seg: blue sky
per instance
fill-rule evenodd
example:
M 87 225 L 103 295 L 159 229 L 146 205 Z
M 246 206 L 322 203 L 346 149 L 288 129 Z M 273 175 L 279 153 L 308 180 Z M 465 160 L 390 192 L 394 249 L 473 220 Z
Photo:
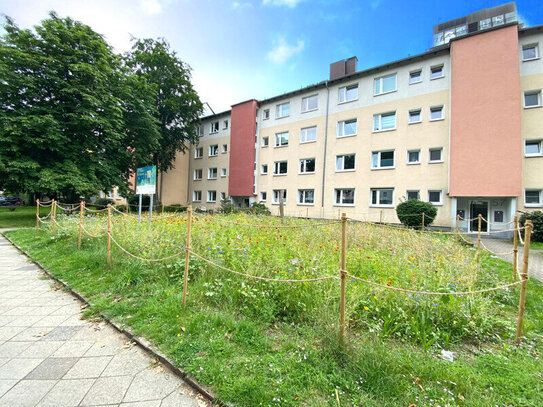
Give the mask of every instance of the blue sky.
M 96 31 L 103 34 L 116 51 L 123 52 L 130 48 L 130 37 L 165 37 L 181 58 L 192 67 L 194 84 L 202 100 L 209 103 L 216 112 L 229 109 L 230 105 L 252 98 L 263 99 L 325 80 L 329 74 L 329 63 L 357 55 L 359 69 L 364 69 L 427 51 L 431 47 L 433 25 L 469 14 L 478 10 L 503 4 L 507 1 L 481 0 L 462 1 L 410 0 L 144 0 L 0 0 L 0 13 L 13 17 L 19 26 L 26 28 L 38 24 L 52 9 L 62 16 L 69 16 L 91 26 Z M 527 25 L 543 25 L 543 0 L 522 0 L 516 2 L 519 15 Z

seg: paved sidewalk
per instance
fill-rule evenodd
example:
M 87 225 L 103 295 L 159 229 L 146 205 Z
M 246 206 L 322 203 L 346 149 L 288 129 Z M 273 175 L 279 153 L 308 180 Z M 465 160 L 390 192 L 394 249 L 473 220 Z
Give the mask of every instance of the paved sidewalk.
M 152 359 L 124 336 L 105 323 L 91 323 L 81 319 L 81 303 L 73 297 L 62 290 L 55 289 L 53 282 L 45 278 L 39 268 L 28 261 L 0 234 L 0 406 L 15 407 L 19 406 L 62 407 L 78 406 L 201 407 L 210 405 L 178 377 Z
M 483 237 L 482 239 L 483 249 L 486 249 L 506 261 L 512 264 L 513 262 L 513 243 L 508 240 L 504 239 L 489 238 Z M 528 271 L 529 275 L 543 282 L 543 254 L 537 251 L 530 250 L 529 263 Z M 523 248 L 519 244 L 518 253 L 518 263 L 519 271 L 522 271 L 523 259 Z

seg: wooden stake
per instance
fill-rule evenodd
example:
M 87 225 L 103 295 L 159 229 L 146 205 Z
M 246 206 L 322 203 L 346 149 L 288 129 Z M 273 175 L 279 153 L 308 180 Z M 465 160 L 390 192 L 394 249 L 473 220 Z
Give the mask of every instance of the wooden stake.
M 183 295 L 183 306 L 186 306 L 186 301 L 188 281 L 189 261 L 190 254 L 189 249 L 190 251 L 191 237 L 191 231 L 192 209 L 192 205 L 189 205 L 187 209 L 188 214 L 187 227 L 187 236 L 186 247 L 185 266 L 184 278 Z
M 517 281 L 518 277 L 518 237 L 519 229 L 518 231 L 519 224 L 518 219 L 518 215 L 514 215 L 514 238 L 513 259 L 513 277 L 514 281 Z
M 164 212 L 164 203 L 161 203 L 161 214 L 165 213 Z
M 522 326 L 525 307 L 526 293 L 528 277 L 529 255 L 531 236 L 533 225 L 531 221 L 527 220 L 525 224 L 525 236 L 524 240 L 523 263 L 523 269 L 521 275 L 522 282 L 520 296 L 518 317 L 516 333 L 516 337 L 515 342 L 517 346 L 520 342 L 520 338 L 522 334 Z
M 280 194 L 279 201 L 279 209 L 281 221 L 282 224 L 284 221 L 284 204 L 283 200 L 284 194 L 283 190 L 281 189 L 279 193 Z
M 457 214 L 456 219 L 456 238 L 458 242 L 459 240 L 459 227 L 460 215 Z
M 480 213 L 478 216 L 478 229 L 477 248 L 477 264 L 480 265 L 480 256 L 481 238 L 481 232 L 482 216 Z
M 52 210 L 51 208 L 52 214 L 52 227 L 51 234 L 53 237 L 55 233 L 56 219 L 56 202 L 53 198 L 52 203 Z
M 340 319 L 339 323 L 340 331 L 340 343 L 343 344 L 343 340 L 345 336 L 345 299 L 346 277 L 346 226 L 347 220 L 346 215 L 347 214 L 343 213 L 341 219 L 342 228 L 341 247 L 341 263 L 340 276 L 341 280 L 340 305 Z
M 38 235 L 39 231 L 39 199 L 36 199 L 36 235 Z
M 380 210 L 380 218 L 379 223 L 382 224 L 383 222 L 383 210 Z
M 111 204 L 108 204 L 107 208 L 108 210 L 108 226 L 107 233 L 108 231 L 107 246 L 107 263 L 108 267 L 111 267 L 111 231 L 112 233 L 111 226 Z
M 82 225 L 85 208 L 85 203 L 86 202 L 82 201 L 80 203 L 80 214 L 79 225 L 78 244 L 78 250 L 80 250 L 82 237 Z
M 306 208 L 306 219 L 309 219 L 308 212 L 308 208 Z
M 425 214 L 423 211 L 422 216 L 422 232 L 426 231 L 425 230 Z

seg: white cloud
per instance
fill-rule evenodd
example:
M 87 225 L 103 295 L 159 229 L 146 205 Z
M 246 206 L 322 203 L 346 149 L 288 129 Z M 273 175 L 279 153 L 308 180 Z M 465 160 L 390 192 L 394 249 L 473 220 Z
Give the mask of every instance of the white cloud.
M 143 10 L 146 13 L 151 15 L 160 14 L 162 11 L 162 6 L 158 0 L 140 0 L 140 6 Z
M 273 49 L 268 52 L 267 57 L 269 60 L 275 64 L 280 65 L 284 63 L 289 59 L 295 55 L 300 53 L 304 48 L 305 44 L 303 40 L 298 40 L 296 45 L 290 45 L 286 42 L 285 38 L 280 36 L 274 41 L 274 45 Z
M 234 1 L 232 4 L 232 8 L 236 10 L 240 9 L 249 8 L 253 6 L 251 3 L 247 2 L 242 2 Z
M 263 0 L 263 4 L 266 5 L 281 6 L 285 6 L 291 8 L 292 8 L 296 7 L 298 3 L 302 2 L 304 0 Z

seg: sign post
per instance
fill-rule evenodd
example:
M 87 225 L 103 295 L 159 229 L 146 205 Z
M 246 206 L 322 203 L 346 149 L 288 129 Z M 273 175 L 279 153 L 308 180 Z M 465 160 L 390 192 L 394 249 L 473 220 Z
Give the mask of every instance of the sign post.
M 142 195 L 145 194 L 149 194 L 150 196 L 149 221 L 149 225 L 151 225 L 152 215 L 153 197 L 156 192 L 156 166 L 151 166 L 147 167 L 137 168 L 136 181 L 136 192 L 139 196 L 139 202 L 138 215 L 139 223 L 141 223 L 141 217 Z

